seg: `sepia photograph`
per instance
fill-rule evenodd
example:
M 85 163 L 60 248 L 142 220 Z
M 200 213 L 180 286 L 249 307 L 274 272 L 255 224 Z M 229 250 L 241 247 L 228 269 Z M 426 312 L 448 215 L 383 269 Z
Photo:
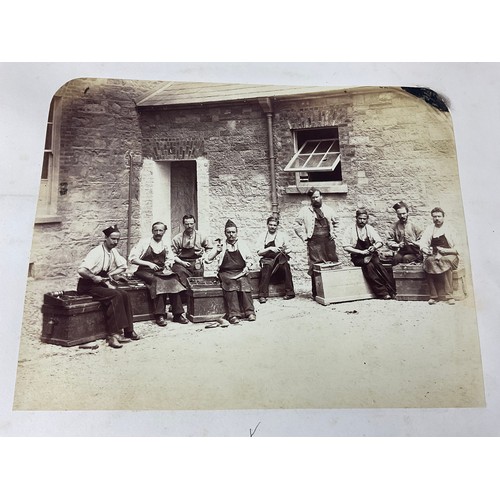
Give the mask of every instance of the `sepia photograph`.
M 26 275 L 19 277 L 25 288 L 13 400 L 13 412 L 75 411 L 467 409 L 485 408 L 486 402 L 475 293 L 454 122 L 454 102 L 438 87 L 404 78 L 366 83 L 311 84 L 307 78 L 282 83 L 270 77 L 259 83 L 233 75 L 214 79 L 199 71 L 199 78 L 139 78 L 83 76 L 64 81 L 44 102 L 47 121 L 40 125 L 44 140 L 35 169 L 39 187 Z M 309 72 L 306 62 L 294 70 Z

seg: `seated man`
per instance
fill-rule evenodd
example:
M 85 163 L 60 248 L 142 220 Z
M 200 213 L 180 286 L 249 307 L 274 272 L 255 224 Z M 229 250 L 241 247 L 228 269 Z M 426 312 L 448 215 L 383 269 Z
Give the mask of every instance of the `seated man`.
M 278 218 L 272 216 L 267 219 L 267 231 L 260 236 L 258 240 L 257 254 L 261 257 L 260 262 L 261 269 L 259 287 L 259 303 L 265 303 L 269 294 L 269 285 L 272 274 L 279 273 L 284 275 L 285 287 L 285 300 L 293 299 L 295 295 L 289 262 L 290 258 L 290 251 L 285 233 L 278 229 L 279 222 Z
M 361 267 L 365 278 L 372 291 L 377 298 L 386 299 L 391 299 L 395 297 L 396 293 L 395 287 L 391 278 L 381 263 L 376 250 L 382 247 L 383 243 L 377 232 L 372 226 L 368 224 L 368 213 L 365 208 L 361 208 L 356 211 L 356 222 L 345 234 L 343 243 L 345 250 L 351 254 L 351 259 L 354 265 Z
M 248 277 L 248 273 L 253 264 L 253 260 L 251 252 L 249 248 L 243 241 L 238 239 L 237 227 L 233 221 L 227 220 L 225 227 L 225 232 L 226 240 L 222 243 L 217 239 L 218 243 L 211 252 L 207 253 L 206 260 L 209 263 L 217 258 L 218 273 L 221 284 L 226 310 L 226 316 L 231 324 L 237 324 L 242 315 L 241 310 L 248 321 L 255 321 L 256 319 L 252 296 L 252 287 Z
M 189 323 L 184 314 L 184 310 L 180 294 L 185 289 L 179 281 L 176 274 L 170 270 L 173 260 L 173 256 L 170 243 L 164 236 L 167 226 L 161 222 L 157 222 L 152 225 L 153 236 L 141 239 L 132 250 L 129 257 L 130 264 L 139 265 L 135 275 L 146 283 L 154 304 L 154 312 L 157 324 L 162 327 L 167 325 L 166 316 L 167 293 L 172 307 L 173 321 L 184 324 Z
M 126 270 L 127 266 L 126 260 L 121 256 L 116 248 L 120 239 L 120 233 L 116 225 L 103 230 L 105 237 L 104 242 L 90 251 L 85 258 L 78 269 L 79 278 L 76 291 L 80 294 L 89 294 L 94 298 L 102 301 L 105 313 L 108 346 L 115 348 L 122 348 L 121 344 L 135 340 L 139 340 L 139 336 L 133 330 L 133 314 L 130 299 L 126 291 L 116 288 L 110 281 L 115 277 Z
M 425 229 L 419 242 L 420 247 L 424 256 L 423 267 L 429 288 L 430 295 L 428 303 L 433 306 L 439 300 L 447 301 L 448 304 L 454 305 L 455 301 L 453 297 L 453 270 L 457 269 L 459 262 L 459 254 L 456 248 L 456 238 L 452 228 L 446 225 L 444 219 L 445 214 L 442 208 L 436 207 L 430 212 L 434 223 Z
M 402 201 L 395 204 L 393 207 L 399 220 L 394 224 L 388 233 L 387 246 L 395 252 L 393 258 L 393 265 L 404 263 L 418 262 L 422 260 L 419 246 L 417 242 L 422 233 L 421 229 L 408 219 L 409 210 L 407 205 Z
M 213 248 L 210 241 L 203 235 L 195 229 L 195 225 L 196 221 L 194 216 L 189 214 L 183 216 L 183 223 L 185 230 L 172 239 L 172 248 L 174 255 L 174 263 L 171 270 L 178 275 L 179 280 L 185 288 L 188 288 L 188 278 L 192 276 L 203 276 L 203 260 L 205 252 Z

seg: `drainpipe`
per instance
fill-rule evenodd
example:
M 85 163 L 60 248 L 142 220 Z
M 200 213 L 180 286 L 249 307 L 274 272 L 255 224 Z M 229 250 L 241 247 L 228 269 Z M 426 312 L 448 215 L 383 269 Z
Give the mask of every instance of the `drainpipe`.
M 132 214 L 132 198 L 133 172 L 132 168 L 133 162 L 133 155 L 132 151 L 127 151 L 125 155 L 126 159 L 128 159 L 129 173 L 128 199 L 127 227 L 127 259 L 130 254 L 131 246 L 131 239 L 130 234 L 131 236 Z
M 278 217 L 279 217 L 279 213 L 277 197 L 275 162 L 273 139 L 273 117 L 272 104 L 269 98 L 259 100 L 261 106 L 265 112 L 267 118 L 268 140 L 269 161 L 269 165 L 271 185 L 271 193 L 272 215 Z

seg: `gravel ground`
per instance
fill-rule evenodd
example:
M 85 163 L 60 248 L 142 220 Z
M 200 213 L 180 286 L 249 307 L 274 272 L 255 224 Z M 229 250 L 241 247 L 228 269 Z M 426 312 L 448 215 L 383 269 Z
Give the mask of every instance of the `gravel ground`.
M 14 410 L 122 410 L 326 408 L 465 407 L 484 406 L 484 390 L 474 301 L 470 297 L 452 306 L 441 304 L 430 306 L 425 302 L 365 300 L 323 306 L 311 300 L 307 291 L 298 289 L 297 298 L 287 301 L 274 297 L 265 304 L 256 302 L 257 322 L 208 329 L 204 323 L 183 325 L 171 323 L 163 329 L 151 321 L 135 323 L 136 329 L 143 340 L 130 343 L 118 350 L 109 348 L 103 340 L 94 342 L 95 349 L 56 346 L 40 342 L 42 315 L 40 309 L 46 291 L 74 289 L 74 280 L 43 281 L 29 280 L 27 289 L 14 402 Z

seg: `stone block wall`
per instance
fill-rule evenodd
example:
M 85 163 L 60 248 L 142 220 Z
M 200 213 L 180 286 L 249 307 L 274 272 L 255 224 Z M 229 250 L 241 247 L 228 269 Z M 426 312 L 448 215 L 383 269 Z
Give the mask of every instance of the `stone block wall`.
M 115 222 L 122 230 L 122 239 L 119 249 L 126 254 L 129 181 L 129 160 L 126 152 L 133 152 L 132 215 L 132 234 L 138 232 L 139 214 L 135 209 L 139 192 L 138 173 L 141 163 L 142 147 L 134 98 L 140 96 L 158 86 L 158 82 L 142 82 L 91 78 L 71 80 L 56 93 L 62 97 L 59 182 L 67 182 L 67 194 L 58 196 L 58 214 L 62 222 L 46 224 L 35 224 L 31 257 L 35 278 L 42 278 L 74 275 L 76 280 L 76 269 L 88 250 L 100 242 L 103 238 L 102 229 Z
M 61 147 L 60 182 L 68 182 L 67 194 L 59 198 L 58 212 L 62 219 L 62 223 L 37 225 L 35 229 L 32 257 L 35 267 L 35 276 L 48 277 L 76 275 L 76 266 L 90 248 L 102 240 L 101 229 L 111 223 L 116 223 L 123 228 L 120 252 L 126 254 L 129 181 L 128 152 L 133 151 L 132 210 L 131 244 L 135 243 L 151 223 L 151 184 L 155 161 L 195 159 L 203 175 L 198 175 L 199 189 L 208 194 L 198 202 L 203 229 L 213 238 L 222 237 L 225 222 L 229 217 L 240 227 L 240 236 L 251 242 L 264 227 L 271 210 L 271 184 L 269 170 L 266 116 L 258 103 L 208 105 L 182 109 L 136 108 L 134 99 L 157 87 L 162 82 L 80 79 L 68 83 L 61 89 L 63 112 Z M 340 234 L 353 222 L 356 207 L 365 206 L 371 211 L 371 222 L 383 236 L 396 217 L 391 205 L 402 199 L 411 207 L 412 217 L 423 226 L 431 222 L 429 209 L 440 204 L 466 241 L 451 116 L 400 90 L 387 88 L 359 90 L 321 98 L 274 101 L 274 142 L 278 199 L 282 228 L 289 236 L 294 252 L 292 266 L 297 282 L 308 283 L 305 247 L 293 232 L 294 219 L 301 206 L 310 202 L 306 195 L 286 194 L 286 187 L 295 183 L 295 175 L 282 171 L 294 153 L 293 130 L 333 126 L 338 126 L 342 159 L 342 173 L 347 193 L 324 194 L 324 202 L 336 209 L 341 223 Z M 343 263 L 350 261 L 338 242 L 338 253 Z

